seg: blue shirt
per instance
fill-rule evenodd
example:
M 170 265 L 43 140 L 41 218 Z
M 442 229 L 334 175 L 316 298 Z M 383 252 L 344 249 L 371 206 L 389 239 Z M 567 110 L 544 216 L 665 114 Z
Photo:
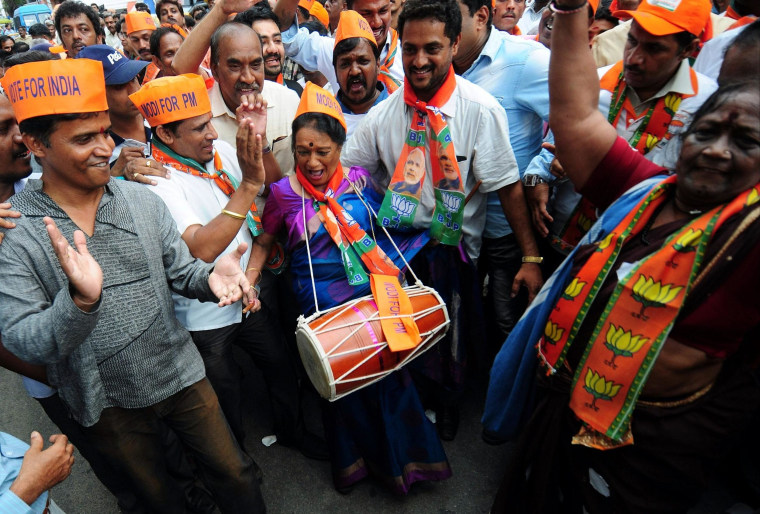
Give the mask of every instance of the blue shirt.
M 540 152 L 543 134 L 543 122 L 548 121 L 549 109 L 548 74 L 550 53 L 544 46 L 537 42 L 510 35 L 492 28 L 487 42 L 479 56 L 462 76 L 485 89 L 495 97 L 507 113 L 510 141 L 521 176 L 533 157 Z M 483 236 L 489 238 L 503 237 L 512 232 L 505 218 L 497 193 L 488 194 L 486 223 Z
M 24 455 L 29 448 L 29 445 L 6 433 L 0 431 L 0 513 L 7 514 L 30 514 L 41 513 L 45 510 L 48 494 L 47 490 L 29 506 L 13 493 L 9 489 L 19 473 Z

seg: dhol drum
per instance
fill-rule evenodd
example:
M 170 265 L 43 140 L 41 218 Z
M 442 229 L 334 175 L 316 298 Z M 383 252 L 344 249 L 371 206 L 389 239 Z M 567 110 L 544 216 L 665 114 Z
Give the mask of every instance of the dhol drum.
M 434 289 L 423 286 L 412 286 L 404 288 L 410 300 L 422 340 L 414 349 L 397 352 L 390 351 L 383 332 L 377 307 L 372 296 L 367 296 L 316 314 L 308 318 L 299 317 L 296 333 L 299 352 L 308 375 L 316 389 L 323 398 L 333 401 L 380 380 L 430 349 L 448 330 L 450 322 L 445 304 Z

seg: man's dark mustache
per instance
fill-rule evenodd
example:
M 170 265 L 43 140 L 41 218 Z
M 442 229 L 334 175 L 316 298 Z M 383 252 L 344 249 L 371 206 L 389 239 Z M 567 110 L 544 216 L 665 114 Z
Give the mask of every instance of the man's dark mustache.
M 259 86 L 257 82 L 251 83 L 246 83 L 238 82 L 234 85 L 236 90 L 247 89 L 251 89 L 255 91 L 259 91 Z
M 275 52 L 271 52 L 264 55 L 264 60 L 266 60 L 273 57 L 278 58 L 276 59 L 281 60 L 281 57 L 279 53 Z

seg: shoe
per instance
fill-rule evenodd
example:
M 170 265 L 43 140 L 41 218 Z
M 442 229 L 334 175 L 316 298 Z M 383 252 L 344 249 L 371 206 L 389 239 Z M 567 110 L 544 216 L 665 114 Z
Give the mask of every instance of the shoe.
M 455 439 L 458 430 L 460 415 L 458 407 L 449 406 L 445 406 L 437 410 L 436 417 L 436 426 L 440 438 L 445 441 L 451 441 Z
M 295 441 L 283 440 L 285 441 L 280 440 L 280 443 L 285 446 L 294 448 L 300 451 L 303 456 L 310 459 L 322 461 L 326 461 L 330 460 L 330 454 L 326 443 L 323 439 L 316 435 L 306 431 L 304 431 L 302 436 Z

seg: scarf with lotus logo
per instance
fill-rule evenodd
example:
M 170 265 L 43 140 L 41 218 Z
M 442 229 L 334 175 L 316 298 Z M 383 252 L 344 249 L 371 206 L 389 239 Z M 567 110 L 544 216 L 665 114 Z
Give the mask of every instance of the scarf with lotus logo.
M 645 114 L 643 119 L 634 133 L 629 140 L 629 144 L 643 155 L 647 154 L 664 138 L 670 137 L 668 131 L 673 117 L 678 109 L 683 98 L 694 96 L 671 92 L 656 101 Z M 596 208 L 586 197 L 581 199 L 558 236 L 556 246 L 566 253 L 568 247 L 574 247 L 597 219 Z M 609 69 L 600 80 L 601 88 L 610 91 L 612 95 L 608 120 L 616 128 L 622 111 L 627 111 L 630 117 L 635 117 L 636 113 L 630 101 L 627 97 L 627 90 L 623 72 L 623 62 L 621 61 Z M 698 90 L 698 81 L 695 71 L 690 68 L 691 85 L 696 94 Z
M 712 234 L 728 218 L 760 199 L 760 186 L 756 185 L 738 196 L 732 201 L 700 215 L 667 238 L 661 247 L 649 256 L 618 271 L 620 278 L 595 328 L 574 375 L 571 390 L 570 407 L 585 425 L 572 442 L 602 449 L 606 449 L 633 443 L 630 427 L 631 415 L 654 362 L 674 323 L 699 269 Z M 597 243 L 597 249 L 568 284 L 547 321 L 538 344 L 539 360 L 552 374 L 564 363 L 569 348 L 573 343 L 590 306 L 614 264 L 624 243 L 641 232 L 668 197 L 668 191 L 674 188 L 676 177 L 672 176 L 660 183 L 603 239 Z
M 670 92 L 660 98 L 648 109 L 636 130 L 629 140 L 630 145 L 644 155 L 654 148 L 662 139 L 670 137 L 668 130 L 669 126 L 683 99 L 693 96 L 698 93 L 698 81 L 696 73 L 693 69 L 689 68 L 691 84 L 694 94 L 685 94 Z M 624 78 L 623 61 L 620 61 L 609 69 L 600 80 L 600 87 L 612 93 L 608 120 L 616 128 L 619 118 L 623 111 L 627 112 L 630 120 L 636 118 L 636 113 L 627 94 L 627 85 Z
M 153 138 L 151 156 L 157 161 L 176 170 L 202 178 L 213 180 L 220 190 L 229 197 L 238 189 L 239 183 L 236 178 L 223 169 L 221 158 L 215 148 L 213 158 L 215 173 L 211 174 L 207 171 L 205 166 L 192 159 L 181 156 L 172 151 L 169 147 L 160 142 L 157 138 Z M 263 226 L 254 202 L 246 214 L 246 222 L 251 232 L 254 237 L 263 233 Z
M 439 108 L 446 104 L 457 87 L 453 67 L 450 67 L 448 74 L 442 85 L 429 102 L 425 103 L 417 98 L 407 79 L 405 77 L 404 102 L 412 108 L 413 114 L 406 140 L 389 186 L 378 214 L 377 223 L 385 227 L 406 229 L 412 227 L 420 201 L 420 197 L 427 174 L 426 169 L 416 186 L 407 184 L 404 179 L 407 162 L 413 152 L 422 157 L 423 167 L 428 146 L 428 137 L 433 140 L 429 146 L 435 199 L 435 206 L 429 231 L 431 237 L 446 245 L 458 245 L 461 238 L 464 213 L 465 197 L 461 176 L 450 131 L 444 115 Z M 456 172 L 457 180 L 448 180 L 441 168 L 441 160 L 448 160 L 447 165 Z
M 400 87 L 401 82 L 392 75 L 390 70 L 395 60 L 398 49 L 399 39 L 398 32 L 394 29 L 390 27 L 391 42 L 390 47 L 385 60 L 378 69 L 378 75 L 377 79 L 384 84 L 389 94 L 393 93 Z
M 375 242 L 346 211 L 334 197 L 343 179 L 343 172 L 342 167 L 339 163 L 328 183 L 324 192 L 318 191 L 308 180 L 300 169 L 296 167 L 296 177 L 301 185 L 314 199 L 314 209 L 331 238 L 340 250 L 348 282 L 352 285 L 358 285 L 367 283 L 369 278 L 362 265 L 362 261 L 371 273 L 394 276 L 398 277 L 400 272 L 393 262 Z

